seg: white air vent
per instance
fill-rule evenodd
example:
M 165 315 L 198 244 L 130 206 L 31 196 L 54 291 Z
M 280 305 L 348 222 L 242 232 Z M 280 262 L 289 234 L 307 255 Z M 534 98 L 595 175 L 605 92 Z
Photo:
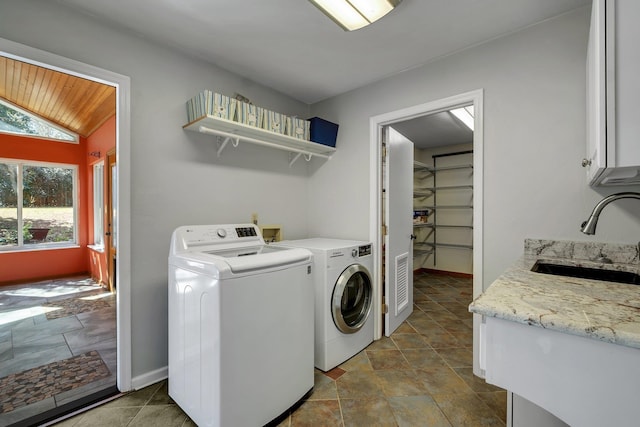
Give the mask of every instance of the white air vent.
M 405 253 L 398 256 L 395 261 L 396 275 L 396 283 L 395 314 L 396 316 L 404 310 L 408 306 L 409 298 L 409 275 L 408 268 L 409 264 L 408 259 L 408 253 Z

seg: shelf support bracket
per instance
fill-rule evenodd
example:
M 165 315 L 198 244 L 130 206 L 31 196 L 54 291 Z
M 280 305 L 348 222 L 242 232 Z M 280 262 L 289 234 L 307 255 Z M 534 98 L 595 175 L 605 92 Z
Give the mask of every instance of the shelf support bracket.
M 290 161 L 289 163 L 289 167 L 291 168 L 293 164 L 297 161 L 302 154 L 303 153 L 296 153 Z
M 220 158 L 223 151 L 230 140 L 230 137 L 226 137 L 220 145 L 217 151 L 217 157 Z
M 223 141 L 217 151 L 217 157 L 220 158 L 223 151 L 229 142 L 231 141 L 233 147 L 238 147 L 240 138 L 234 138 L 227 136 L 229 137 L 225 137 Z M 219 139 L 221 138 L 220 136 Z

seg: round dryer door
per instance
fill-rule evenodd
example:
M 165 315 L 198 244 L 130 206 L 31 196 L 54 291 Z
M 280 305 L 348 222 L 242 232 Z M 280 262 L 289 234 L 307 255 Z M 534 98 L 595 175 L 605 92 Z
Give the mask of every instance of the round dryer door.
M 361 329 L 370 314 L 373 298 L 373 292 L 370 273 L 364 266 L 357 264 L 353 264 L 343 271 L 337 281 L 333 292 L 332 303 L 332 312 L 335 325 L 341 332 L 349 334 L 354 333 Z

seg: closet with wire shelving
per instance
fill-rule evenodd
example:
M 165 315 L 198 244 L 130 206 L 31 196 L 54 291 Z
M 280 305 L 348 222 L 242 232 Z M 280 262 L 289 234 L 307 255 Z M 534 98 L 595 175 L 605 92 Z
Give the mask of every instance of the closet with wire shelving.
M 472 275 L 473 266 L 473 148 L 471 143 L 467 147 L 441 147 L 430 149 L 416 149 L 414 165 L 414 212 L 413 233 L 415 237 L 413 249 L 414 261 L 414 269 L 438 270 Z

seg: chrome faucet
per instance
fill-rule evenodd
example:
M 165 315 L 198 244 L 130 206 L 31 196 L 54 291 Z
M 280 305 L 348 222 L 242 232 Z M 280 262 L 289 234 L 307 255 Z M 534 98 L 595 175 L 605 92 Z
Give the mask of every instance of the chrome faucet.
M 640 199 L 640 193 L 634 192 L 623 192 L 610 195 L 604 198 L 599 202 L 595 206 L 588 220 L 584 221 L 581 226 L 581 232 L 588 235 L 594 235 L 596 230 L 596 226 L 601 212 L 608 204 L 616 200 L 626 198 Z

